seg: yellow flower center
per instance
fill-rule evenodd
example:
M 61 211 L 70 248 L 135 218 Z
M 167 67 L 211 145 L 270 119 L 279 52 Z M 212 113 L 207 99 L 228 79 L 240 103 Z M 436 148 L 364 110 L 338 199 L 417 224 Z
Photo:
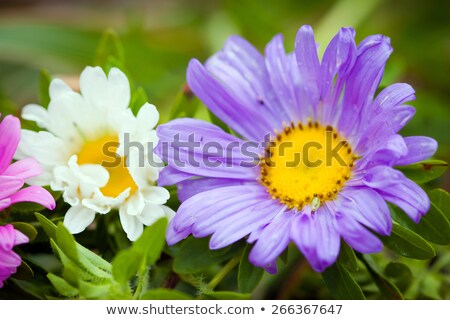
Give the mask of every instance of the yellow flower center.
M 353 152 L 348 142 L 344 139 L 330 126 L 325 127 L 317 122 L 299 123 L 284 127 L 283 132 L 277 134 L 276 138 L 272 140 L 266 148 L 264 157 L 261 163 L 261 183 L 266 186 L 272 197 L 291 208 L 301 209 L 304 205 L 311 204 L 313 210 L 318 208 L 322 202 L 334 199 L 336 195 L 350 177 L 354 163 L 358 158 Z
M 78 164 L 101 164 L 109 173 L 110 177 L 106 185 L 100 189 L 105 196 L 116 197 L 122 192 L 128 188 L 131 188 L 130 195 L 134 193 L 138 188 L 130 174 L 126 165 L 125 157 L 119 157 L 115 153 L 119 144 L 118 140 L 116 136 L 106 136 L 96 140 L 86 142 L 78 154 Z

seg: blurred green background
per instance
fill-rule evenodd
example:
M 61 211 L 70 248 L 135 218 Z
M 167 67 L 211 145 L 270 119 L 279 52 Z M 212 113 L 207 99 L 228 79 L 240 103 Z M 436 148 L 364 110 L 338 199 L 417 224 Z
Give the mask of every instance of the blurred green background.
M 39 76 L 42 68 L 76 86 L 79 74 L 85 66 L 95 64 L 98 48 L 105 30 L 114 30 L 119 36 L 124 48 L 125 67 L 134 81 L 134 85 L 143 87 L 152 103 L 159 107 L 164 122 L 168 119 L 170 110 L 184 84 L 187 62 L 194 57 L 203 60 L 220 48 L 230 34 L 241 34 L 262 50 L 271 37 L 278 33 L 284 33 L 286 49 L 292 50 L 296 31 L 302 24 L 312 24 L 322 50 L 342 25 L 356 27 L 358 41 L 371 34 L 380 33 L 390 36 L 394 51 L 387 66 L 382 86 L 397 82 L 409 82 L 417 91 L 417 100 L 411 104 L 417 108 L 416 115 L 404 131 L 404 135 L 426 135 L 434 137 L 439 143 L 437 158 L 450 161 L 450 38 L 449 1 L 368 0 L 262 1 L 225 0 L 221 1 L 195 0 L 115 1 L 1 0 L 0 5 L 0 112 L 19 115 L 21 107 L 28 103 L 39 101 Z M 256 298 L 297 298 L 328 297 L 325 287 L 320 285 L 320 275 L 312 272 L 302 272 L 309 268 L 303 259 L 299 264 L 285 270 L 278 277 L 264 283 L 255 294 Z M 422 297 L 435 297 L 441 281 L 430 276 Z M 426 187 L 440 187 L 450 191 L 450 175 L 448 171 L 444 176 Z M 426 262 L 418 261 L 408 263 L 417 277 L 427 267 Z M 369 291 L 375 285 L 368 283 L 364 290 Z M 418 296 L 413 292 L 410 296 Z

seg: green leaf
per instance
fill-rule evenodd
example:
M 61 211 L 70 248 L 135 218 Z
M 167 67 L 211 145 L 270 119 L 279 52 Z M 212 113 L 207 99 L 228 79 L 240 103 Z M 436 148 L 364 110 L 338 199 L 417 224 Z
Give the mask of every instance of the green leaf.
M 39 84 L 39 99 L 40 105 L 46 108 L 48 107 L 50 100 L 49 88 L 52 80 L 52 78 L 50 74 L 47 69 L 43 69 L 40 71 Z
M 148 97 L 145 91 L 142 87 L 138 87 L 133 93 L 131 97 L 130 108 L 135 116 L 136 115 L 137 115 L 140 109 L 144 104 L 148 102 Z
M 429 192 L 430 201 L 443 213 L 446 218 L 450 221 L 450 194 L 446 191 L 442 189 L 435 189 Z
M 384 274 L 394 280 L 398 288 L 403 291 L 406 291 L 410 285 L 413 277 L 412 273 L 408 266 L 402 263 L 395 262 L 391 262 L 385 267 Z
M 24 261 L 22 259 L 22 261 L 21 265 L 17 268 L 17 272 L 11 276 L 14 278 L 26 281 L 30 281 L 34 277 L 34 273 L 30 266 Z
M 434 274 L 427 274 L 424 279 L 422 285 L 422 293 L 426 296 L 432 299 L 438 300 L 442 300 L 442 297 L 440 293 L 440 289 L 442 285 L 442 281 L 440 280 L 438 275 Z
M 202 294 L 207 298 L 215 300 L 250 300 L 252 295 L 248 294 L 239 293 L 228 291 L 217 291 L 213 292 L 210 292 Z
M 441 176 L 447 169 L 448 164 L 445 161 L 439 160 L 430 159 L 406 166 L 401 166 L 396 168 L 401 171 L 410 179 L 420 184 L 428 182 L 433 180 Z
M 112 272 L 112 268 L 111 264 L 93 252 L 77 243 L 77 249 L 80 257 L 84 257 L 85 258 L 93 265 L 98 268 L 106 272 L 110 273 Z
M 433 202 L 432 204 L 431 202 L 430 209 L 426 215 L 422 217 L 418 224 L 414 223 L 404 212 L 397 208 L 391 211 L 394 219 L 400 223 L 403 226 L 413 231 L 418 234 L 425 239 L 431 242 L 438 244 L 445 245 L 450 244 L 450 223 L 444 215 L 436 206 Z
M 109 283 L 107 284 L 94 284 L 90 282 L 84 281 L 80 281 L 79 284 L 80 295 L 81 295 L 85 298 L 91 299 L 98 298 L 107 298 L 110 293 L 111 287 Z
M 56 238 L 56 232 L 57 228 L 56 225 L 44 216 L 41 214 L 36 212 L 35 215 L 37 219 L 40 223 L 44 230 L 48 236 L 48 237 L 52 239 Z
M 374 279 L 375 283 L 380 290 L 380 291 L 386 298 L 396 300 L 404 300 L 403 296 L 399 289 L 391 282 L 380 273 L 376 264 L 373 260 L 371 256 L 366 255 L 362 257 L 362 260 L 366 266 L 372 278 Z
M 423 260 L 433 258 L 436 254 L 434 248 L 425 240 L 417 234 L 395 223 L 393 225 L 392 234 L 388 237 L 384 237 L 381 239 L 385 245 L 400 255 L 410 258 Z
M 167 218 L 161 218 L 150 226 L 145 228 L 143 233 L 139 239 L 132 246 L 142 251 L 146 260 L 146 265 L 153 265 L 159 258 L 164 247 L 165 243 L 165 236 L 168 222 Z
M 197 110 L 200 104 L 199 100 L 195 97 L 193 93 L 190 89 L 187 84 L 184 84 L 182 89 L 177 95 L 170 113 L 170 118 L 169 120 L 182 117 L 193 117 Z
M 158 289 L 153 289 L 146 292 L 139 298 L 142 300 L 190 300 L 193 298 L 192 297 L 180 291 L 163 288 L 156 288 Z
M 327 286 L 334 298 L 342 300 L 346 300 L 350 299 L 357 300 L 366 299 L 359 285 L 345 267 L 341 263 L 337 262 L 326 269 L 322 274 L 322 275 Z
M 135 275 L 136 275 L 142 264 L 144 257 L 143 253 L 133 248 L 121 251 L 115 256 L 115 257 L 112 263 L 112 273 L 115 280 L 119 283 L 123 285 L 127 285 L 129 280 Z
M 57 227 L 56 236 L 56 242 L 58 246 L 67 257 L 75 263 L 78 264 L 79 262 L 79 258 L 75 240 L 73 236 L 66 228 L 63 224 L 62 222 L 59 222 Z
M 340 254 L 338 258 L 338 262 L 345 266 L 348 270 L 353 271 L 358 271 L 358 264 L 356 258 L 356 256 L 352 248 L 346 243 L 342 239 L 341 243 Z
M 76 288 L 72 286 L 65 280 L 53 274 L 49 273 L 47 277 L 51 282 L 56 289 L 62 296 L 69 297 L 73 297 L 79 294 L 79 290 Z
M 242 249 L 243 245 L 240 243 L 235 244 L 222 255 L 212 254 L 209 248 L 209 238 L 199 238 L 190 237 L 182 243 L 174 258 L 173 266 L 175 273 L 186 274 L 190 274 L 203 271 L 213 265 L 218 264 L 232 257 Z
M 211 122 L 222 129 L 224 131 L 228 133 L 231 133 L 231 131 L 229 127 L 221 120 L 214 114 L 208 109 L 209 114 Z
M 106 66 L 108 58 L 113 57 L 119 61 L 124 62 L 124 50 L 118 35 L 114 30 L 110 29 L 103 33 L 100 43 L 97 49 L 95 64 L 102 66 Z
M 30 242 L 32 241 L 36 238 L 37 234 L 37 232 L 35 228 L 30 224 L 22 222 L 13 222 L 12 224 L 16 230 L 20 231 L 22 233 L 27 236 Z
M 264 273 L 264 269 L 256 267 L 248 261 L 248 256 L 251 249 L 251 245 L 247 245 L 242 256 L 239 266 L 238 273 L 238 288 L 241 293 L 250 293 L 254 290 L 261 280 Z

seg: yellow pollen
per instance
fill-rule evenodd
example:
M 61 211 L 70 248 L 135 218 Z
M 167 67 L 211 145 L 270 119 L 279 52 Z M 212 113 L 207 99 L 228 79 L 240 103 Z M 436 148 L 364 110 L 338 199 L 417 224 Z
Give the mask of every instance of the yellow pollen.
M 334 199 L 340 190 L 351 177 L 353 167 L 358 158 L 354 153 L 349 143 L 344 139 L 330 126 L 323 126 L 319 123 L 310 121 L 305 124 L 300 123 L 285 125 L 282 131 L 278 132 L 275 138 L 268 144 L 260 163 L 261 169 L 260 173 L 261 177 L 260 182 L 265 185 L 272 197 L 291 208 L 301 209 L 305 205 L 310 205 L 314 211 L 326 201 Z
M 103 166 L 109 173 L 110 177 L 106 185 L 100 189 L 105 196 L 116 197 L 122 192 L 128 188 L 131 188 L 130 195 L 134 193 L 138 188 L 130 174 L 126 165 L 125 157 L 120 157 L 115 154 L 119 143 L 117 137 L 113 136 L 106 136 L 96 140 L 86 142 L 78 154 L 78 164 L 98 164 Z

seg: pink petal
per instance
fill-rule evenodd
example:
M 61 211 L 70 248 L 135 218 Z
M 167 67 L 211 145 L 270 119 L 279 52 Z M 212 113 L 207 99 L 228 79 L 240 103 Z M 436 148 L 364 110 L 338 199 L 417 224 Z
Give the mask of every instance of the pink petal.
M 4 171 L 3 175 L 8 176 L 13 176 L 25 180 L 29 178 L 37 176 L 42 174 L 42 169 L 39 163 L 35 159 L 31 158 L 27 158 L 16 162 L 12 164 Z
M 26 202 L 34 202 L 40 204 L 45 207 L 51 210 L 55 209 L 55 200 L 49 192 L 43 188 L 38 186 L 30 186 L 19 191 L 10 197 L 11 203 Z
M 15 229 L 15 235 L 14 246 L 24 244 L 29 242 L 29 238 L 21 232 L 19 230 Z
M 6 116 L 0 124 L 0 174 L 9 166 L 15 153 L 20 139 L 21 133 L 20 128 L 21 130 L 19 119 L 10 115 Z
M 6 198 L 10 196 L 16 192 L 23 186 L 24 182 L 22 179 L 16 178 L 14 177 L 0 176 L 0 199 L 2 199 Z
M 13 249 L 15 238 L 15 234 L 13 226 L 10 224 L 5 226 L 0 226 L 0 262 L 3 260 L 1 255 Z

